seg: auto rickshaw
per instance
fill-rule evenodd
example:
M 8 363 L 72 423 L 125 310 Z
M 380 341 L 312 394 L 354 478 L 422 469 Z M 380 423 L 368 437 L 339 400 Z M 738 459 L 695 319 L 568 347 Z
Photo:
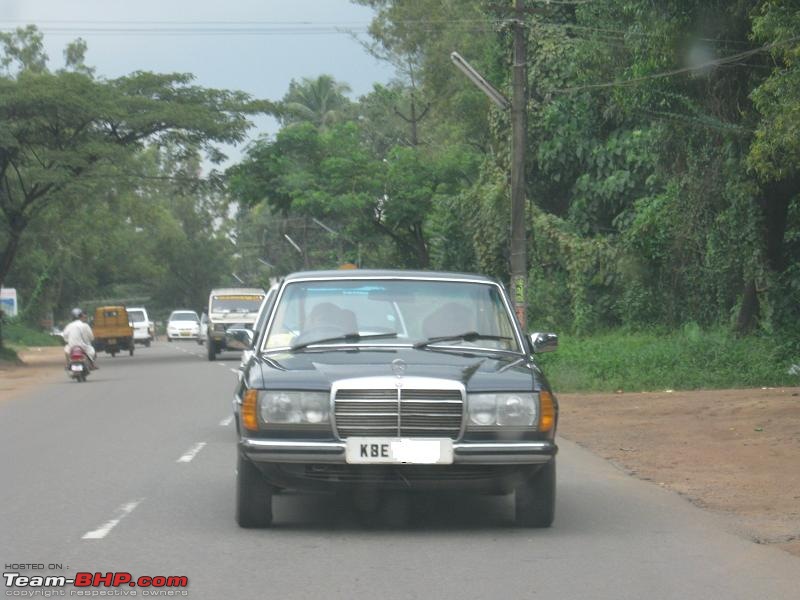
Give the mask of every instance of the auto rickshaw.
M 124 306 L 103 306 L 96 308 L 92 325 L 94 337 L 93 345 L 97 351 L 104 351 L 114 357 L 119 352 L 127 350 L 132 357 L 134 353 L 134 347 L 133 328 L 130 323 L 127 311 Z

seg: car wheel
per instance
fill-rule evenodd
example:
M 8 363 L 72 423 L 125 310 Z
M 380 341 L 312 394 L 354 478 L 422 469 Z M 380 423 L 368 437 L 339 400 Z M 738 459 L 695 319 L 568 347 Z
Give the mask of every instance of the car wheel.
M 554 518 L 556 490 L 556 464 L 555 457 L 542 467 L 528 480 L 518 486 L 515 493 L 515 513 L 517 525 L 524 527 L 545 528 L 550 527 Z
M 116 351 L 111 351 L 110 353 L 112 358 L 115 358 L 116 354 Z
M 167 340 L 168 342 L 172 342 L 173 341 L 171 337 L 167 336 Z
M 151 342 L 149 339 L 145 341 L 144 345 L 148 348 L 151 346 Z
M 241 528 L 266 528 L 272 524 L 272 499 L 273 489 L 256 467 L 239 453 L 237 464 L 236 491 L 236 520 Z
M 208 360 L 212 361 L 216 360 L 216 354 L 217 354 L 214 341 L 212 340 L 208 340 L 207 348 L 207 352 Z
M 129 355 L 132 356 L 134 355 L 134 345 L 132 341 L 131 341 L 129 349 Z

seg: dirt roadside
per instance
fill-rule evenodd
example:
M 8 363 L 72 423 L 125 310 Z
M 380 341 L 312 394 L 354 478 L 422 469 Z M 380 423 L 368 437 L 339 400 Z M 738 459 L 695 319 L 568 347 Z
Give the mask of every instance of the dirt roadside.
M 63 346 L 56 347 L 33 347 L 18 351 L 22 364 L 17 364 L 4 361 L 0 361 L 0 403 L 12 398 L 42 383 L 65 377 L 63 369 L 65 360 Z
M 800 557 L 800 388 L 771 388 L 766 389 L 716 390 L 606 394 L 560 394 L 560 435 L 611 461 L 633 476 L 673 490 L 698 506 L 729 516 L 738 532 L 759 543 L 774 544 Z
M 800 388 L 759 389 L 607 394 L 560 394 L 560 434 L 616 464 L 631 475 L 675 491 L 697 506 L 727 515 L 740 533 L 759 543 L 774 544 L 800 557 Z M 20 353 L 23 366 L 0 362 L 0 403 L 43 384 L 63 377 L 63 349 L 58 347 L 28 349 Z

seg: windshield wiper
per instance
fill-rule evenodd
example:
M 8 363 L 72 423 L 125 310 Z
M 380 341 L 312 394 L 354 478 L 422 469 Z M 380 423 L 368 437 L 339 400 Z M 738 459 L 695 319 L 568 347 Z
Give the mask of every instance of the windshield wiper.
M 434 343 L 450 341 L 463 341 L 472 342 L 478 340 L 509 341 L 513 338 L 506 336 L 501 336 L 481 334 L 475 331 L 468 331 L 460 334 L 445 336 L 432 337 L 426 340 L 415 343 L 413 346 L 416 349 L 424 348 Z
M 392 332 L 390 333 L 381 333 L 367 334 L 351 333 L 299 343 L 290 346 L 290 351 L 296 351 L 312 345 L 321 344 L 339 341 L 343 341 L 348 342 L 369 339 L 395 338 L 398 336 L 397 332 Z

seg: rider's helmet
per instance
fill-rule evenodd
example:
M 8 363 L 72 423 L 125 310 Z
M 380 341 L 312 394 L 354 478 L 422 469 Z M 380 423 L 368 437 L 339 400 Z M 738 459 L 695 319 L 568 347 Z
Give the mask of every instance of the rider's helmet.
M 71 316 L 73 320 L 78 319 L 84 314 L 83 310 L 77 307 L 71 310 Z

